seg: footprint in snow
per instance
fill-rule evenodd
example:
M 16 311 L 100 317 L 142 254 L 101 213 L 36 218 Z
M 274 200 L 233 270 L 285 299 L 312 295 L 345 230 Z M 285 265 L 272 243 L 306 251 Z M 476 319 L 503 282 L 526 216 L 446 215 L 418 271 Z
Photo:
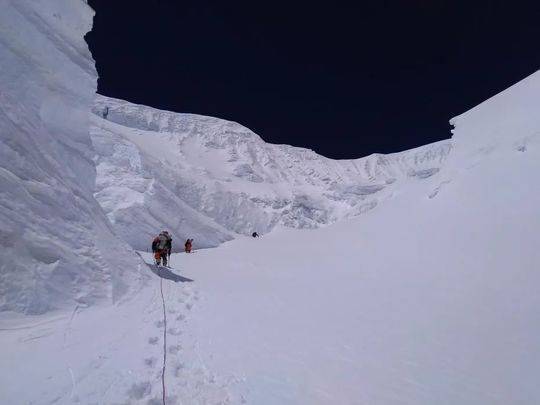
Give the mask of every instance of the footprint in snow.
M 139 383 L 134 383 L 127 392 L 128 395 L 130 399 L 134 399 L 139 400 L 151 394 L 151 383 L 147 381 Z
M 183 297 L 180 297 L 179 300 L 181 300 L 186 297 L 190 298 L 193 294 L 193 292 L 189 289 L 185 289 L 187 290 L 182 291 Z
M 148 343 L 152 345 L 156 345 L 158 343 L 159 339 L 159 337 L 151 337 L 148 339 Z
M 147 405 L 161 405 L 163 404 L 163 400 L 162 397 L 151 398 L 147 403 Z M 165 402 L 168 404 L 174 404 L 178 403 L 178 397 L 176 396 L 169 396 L 167 395 L 165 399 Z
M 174 336 L 178 336 L 182 334 L 182 331 L 178 328 L 169 328 L 167 332 L 171 335 Z
M 168 348 L 168 352 L 171 354 L 176 354 L 183 348 L 179 345 L 173 345 Z
M 180 362 L 174 366 L 174 376 L 179 378 L 182 372 L 185 368 L 185 364 Z
M 155 357 L 152 357 L 144 359 L 144 363 L 147 367 L 152 368 L 155 366 L 157 361 Z
M 179 314 L 176 318 L 176 320 L 181 321 L 185 320 L 186 318 L 185 314 Z
M 156 327 L 161 328 L 164 326 L 164 321 L 162 320 L 158 320 L 160 321 L 156 321 L 155 324 Z

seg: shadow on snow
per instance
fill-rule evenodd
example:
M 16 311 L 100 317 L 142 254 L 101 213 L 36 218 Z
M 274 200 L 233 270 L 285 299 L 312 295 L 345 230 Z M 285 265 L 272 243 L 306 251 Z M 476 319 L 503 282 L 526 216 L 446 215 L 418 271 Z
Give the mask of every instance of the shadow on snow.
M 194 280 L 184 277 L 174 273 L 169 269 L 165 267 L 161 266 L 158 266 L 154 264 L 148 264 L 148 266 L 154 274 L 164 279 L 171 280 L 175 282 L 193 282 Z

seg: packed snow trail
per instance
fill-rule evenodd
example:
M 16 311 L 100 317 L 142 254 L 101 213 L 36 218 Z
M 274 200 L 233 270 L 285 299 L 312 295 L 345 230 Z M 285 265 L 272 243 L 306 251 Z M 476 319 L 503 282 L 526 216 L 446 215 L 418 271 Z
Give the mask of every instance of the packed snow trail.
M 163 279 L 164 278 L 160 277 L 160 292 L 163 314 L 163 326 L 164 324 L 163 333 L 163 352 L 162 371 L 161 375 L 162 391 L 162 399 L 163 405 L 167 404 L 166 403 L 166 379 L 165 372 L 166 374 L 167 354 L 167 326 L 166 307 L 164 295 L 163 290 Z M 159 273 L 159 266 L 155 266 L 155 270 Z M 147 263 L 149 268 L 152 269 L 152 264 Z M 144 259 L 140 253 L 138 252 L 139 256 Z
M 163 321 L 164 325 L 163 338 L 163 362 L 161 379 L 162 383 L 162 395 L 163 405 L 167 404 L 166 403 L 166 388 L 165 377 L 166 369 L 167 355 L 166 357 L 167 349 L 167 325 L 166 310 L 165 299 L 163 293 L 163 279 L 160 279 L 160 290 L 162 302 L 163 310 Z
M 200 294 L 188 278 L 179 276 L 176 269 L 164 269 L 160 277 L 152 272 L 157 270 L 151 266 L 140 271 L 147 271 L 150 276 L 147 285 L 135 300 L 128 305 L 81 307 L 68 313 L 63 312 L 25 318 L 5 312 L 0 315 L 0 361 L 1 366 L 0 391 L 0 403 L 71 404 L 127 404 L 154 405 L 163 404 L 163 382 L 166 381 L 165 400 L 166 405 L 185 403 L 197 404 L 226 402 L 229 398 L 228 387 L 233 381 L 221 378 L 205 369 L 196 350 L 197 344 L 190 336 L 188 324 Z M 167 364 L 164 375 L 162 358 Z M 142 255 L 151 263 L 151 256 Z M 164 302 L 160 299 L 162 287 Z

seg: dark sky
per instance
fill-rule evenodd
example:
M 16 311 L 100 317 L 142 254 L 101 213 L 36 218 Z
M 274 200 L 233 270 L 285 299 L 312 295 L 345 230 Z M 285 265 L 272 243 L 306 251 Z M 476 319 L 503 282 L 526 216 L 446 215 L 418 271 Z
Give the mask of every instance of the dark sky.
M 87 37 L 100 76 L 98 91 L 102 94 L 172 111 L 198 113 L 236 121 L 250 128 L 267 141 L 306 147 L 332 158 L 355 158 L 378 152 L 395 152 L 449 137 L 449 120 L 537 70 L 540 66 L 540 2 L 457 0 L 322 2 L 295 0 L 282 1 L 126 0 L 89 0 L 96 13 L 93 30 Z

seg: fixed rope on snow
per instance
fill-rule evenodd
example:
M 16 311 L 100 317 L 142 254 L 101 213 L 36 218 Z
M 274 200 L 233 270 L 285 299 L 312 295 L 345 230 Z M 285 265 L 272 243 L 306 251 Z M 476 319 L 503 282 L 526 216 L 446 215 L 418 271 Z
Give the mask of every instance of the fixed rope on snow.
M 167 344 L 166 340 L 167 330 L 167 326 L 166 309 L 163 291 L 163 280 L 161 277 L 160 282 L 160 289 L 162 302 L 163 312 L 163 320 L 164 324 L 163 337 L 163 362 L 161 380 L 162 378 L 162 399 L 163 405 L 166 405 L 166 385 L 165 381 L 166 363 Z

